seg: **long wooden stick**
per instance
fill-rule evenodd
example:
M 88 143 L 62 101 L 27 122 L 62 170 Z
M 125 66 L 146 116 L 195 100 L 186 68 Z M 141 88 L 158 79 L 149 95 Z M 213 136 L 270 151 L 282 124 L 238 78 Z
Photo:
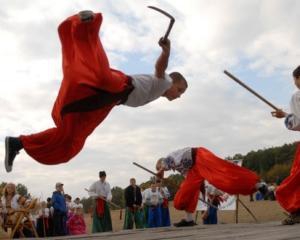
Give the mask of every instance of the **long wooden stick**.
M 157 176 L 158 175 L 154 172 L 150 170 L 145 167 L 144 167 L 141 165 L 135 162 L 133 162 L 133 164 L 150 173 L 153 175 Z M 207 205 L 212 207 L 216 209 L 217 209 L 219 208 L 214 205 L 204 200 L 199 197 L 198 199 Z
M 278 108 L 270 102 L 263 97 L 248 86 L 240 80 L 230 73 L 228 71 L 224 70 L 224 73 L 229 77 L 235 81 L 243 87 L 249 91 L 257 97 L 268 105 L 272 108 L 277 111 L 278 110 L 280 109 Z
M 101 196 L 97 196 L 97 198 L 99 198 L 103 200 L 109 204 L 119 209 L 122 209 L 120 206 L 112 202 L 108 201 L 103 197 Z M 86 187 L 85 190 L 85 191 L 90 192 Z
M 133 162 L 133 164 L 142 169 L 150 173 L 155 176 L 156 176 L 158 175 L 154 172 L 150 170 L 145 167 L 144 167 L 141 165 L 135 162 Z
M 122 207 L 121 207 L 118 205 L 112 202 L 108 201 L 104 198 L 100 196 L 96 196 L 99 198 L 103 200 L 112 206 L 113 206 L 120 210 L 120 212 L 119 219 L 122 220 Z M 84 188 L 85 191 L 90 192 L 87 188 Z
M 241 202 L 241 204 L 248 212 L 258 224 L 258 221 L 256 217 L 255 216 L 245 204 L 238 198 L 239 199 L 237 199 L 240 204 Z

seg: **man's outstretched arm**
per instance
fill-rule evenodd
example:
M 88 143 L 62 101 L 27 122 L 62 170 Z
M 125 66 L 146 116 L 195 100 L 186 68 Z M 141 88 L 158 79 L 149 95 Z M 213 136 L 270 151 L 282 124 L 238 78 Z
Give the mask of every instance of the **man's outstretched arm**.
M 155 76 L 158 78 L 164 78 L 165 74 L 165 72 L 168 66 L 168 62 L 170 54 L 170 40 L 168 39 L 167 38 L 164 42 L 161 37 L 158 43 L 159 45 L 162 49 L 162 51 L 159 57 L 156 62 L 155 67 Z

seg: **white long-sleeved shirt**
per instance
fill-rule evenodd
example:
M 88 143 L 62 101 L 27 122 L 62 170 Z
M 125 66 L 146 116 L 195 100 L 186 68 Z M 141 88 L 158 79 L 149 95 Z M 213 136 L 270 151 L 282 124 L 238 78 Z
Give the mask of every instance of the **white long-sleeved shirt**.
M 300 91 L 296 91 L 298 92 L 294 93 L 291 99 L 290 104 L 291 113 L 285 118 L 285 125 L 289 130 L 300 131 Z
M 99 180 L 92 184 L 89 189 L 89 196 L 96 198 L 100 196 L 101 197 L 105 197 L 109 202 L 112 198 L 112 195 L 110 185 L 107 181 L 103 182 Z

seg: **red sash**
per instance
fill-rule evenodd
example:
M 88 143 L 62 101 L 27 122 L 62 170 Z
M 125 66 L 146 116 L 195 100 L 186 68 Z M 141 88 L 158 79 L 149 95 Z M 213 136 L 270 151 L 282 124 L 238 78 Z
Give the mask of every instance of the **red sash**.
M 167 198 L 163 198 L 163 203 L 162 204 L 163 208 L 168 208 L 168 199 Z
M 96 210 L 97 214 L 99 217 L 103 217 L 104 215 L 104 211 L 105 201 L 103 199 L 99 198 L 96 200 Z

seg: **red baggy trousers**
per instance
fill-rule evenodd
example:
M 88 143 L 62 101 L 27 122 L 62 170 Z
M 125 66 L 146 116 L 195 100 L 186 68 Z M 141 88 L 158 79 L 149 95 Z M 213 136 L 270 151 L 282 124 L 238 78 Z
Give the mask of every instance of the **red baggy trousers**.
M 292 213 L 300 211 L 300 144 L 298 144 L 296 152 L 294 161 L 291 169 L 290 176 L 287 177 L 279 186 L 276 190 L 276 199 L 283 208 L 290 213 Z
M 42 132 L 30 135 L 20 136 L 21 141 L 27 154 L 39 162 L 45 164 L 57 164 L 67 162 L 81 150 L 87 138 L 99 124 L 103 121 L 110 111 L 118 102 L 114 102 L 102 108 L 86 112 L 73 112 L 63 115 L 62 110 L 65 106 L 79 100 L 87 98 L 94 95 L 99 90 L 103 90 L 112 93 L 121 93 L 127 86 L 127 76 L 121 72 L 110 69 L 108 60 L 99 38 L 99 32 L 102 21 L 102 14 L 96 13 L 92 22 L 81 22 L 78 16 L 76 15 L 70 17 L 60 24 L 58 31 L 62 47 L 63 67 L 63 78 L 59 92 L 52 111 L 52 117 L 56 126 Z
M 180 186 L 180 187 L 175 196 L 174 203 L 174 207 L 179 210 L 184 210 L 188 212 L 194 212 L 196 208 L 199 196 L 201 184 L 206 180 L 217 188 L 229 194 L 238 194 L 249 195 L 256 191 L 255 186 L 259 179 L 257 175 L 252 171 L 250 170 L 231 163 L 216 156 L 206 148 L 199 147 L 196 152 L 195 162 L 192 168 L 188 172 L 187 176 Z

